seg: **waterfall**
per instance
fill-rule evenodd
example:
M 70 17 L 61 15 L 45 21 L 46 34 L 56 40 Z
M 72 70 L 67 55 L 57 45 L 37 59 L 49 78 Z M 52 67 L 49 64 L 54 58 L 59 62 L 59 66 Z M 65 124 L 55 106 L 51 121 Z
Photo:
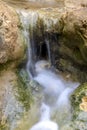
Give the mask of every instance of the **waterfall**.
M 48 54 L 48 58 L 50 63 L 52 63 L 51 60 L 51 56 L 50 45 L 49 40 L 46 39 L 45 41 L 47 46 Z
M 40 45 L 40 43 L 38 43 L 34 40 L 36 40 L 35 37 L 36 39 L 35 33 L 35 29 L 37 25 L 37 20 L 39 19 L 39 15 L 37 11 L 35 12 L 30 10 L 29 12 L 24 10 L 19 10 L 17 9 L 18 14 L 19 14 L 23 29 L 22 31 L 24 35 L 25 39 L 26 42 L 28 47 L 27 52 L 27 63 L 26 67 L 28 74 L 30 78 L 34 78 L 33 77 L 35 74 L 34 67 L 36 66 L 34 66 L 38 59 L 39 61 L 42 57 L 45 61 L 45 58 L 47 61 L 48 59 L 51 64 L 52 64 L 52 60 L 51 53 L 50 44 L 49 37 L 45 38 L 44 40 L 44 44 Z M 47 24 L 47 28 L 49 29 L 52 23 L 52 20 L 50 24 L 49 25 L 49 20 L 48 20 L 44 18 L 43 20 L 44 24 Z M 53 21 L 55 21 L 54 19 Z M 39 45 L 39 49 L 38 47 Z
M 23 32 L 25 39 L 26 42 L 28 47 L 27 52 L 27 63 L 26 68 L 29 76 L 32 80 L 32 77 L 34 73 L 32 68 L 34 68 L 33 61 L 34 63 L 34 58 L 36 55 L 35 51 L 37 51 L 35 49 L 33 35 L 33 28 L 36 23 L 38 16 L 38 14 L 32 11 L 28 12 L 24 10 L 17 10 L 18 14 L 19 14 L 20 18 L 23 28 Z M 31 33 L 30 35 L 31 32 L 32 34 L 31 40 L 30 37 Z
M 36 12 L 30 11 L 28 12 L 23 10 L 19 11 L 18 9 L 18 14 L 19 12 L 21 20 L 23 27 L 23 31 L 26 41 L 28 45 L 27 56 L 28 57 L 27 62 L 26 69 L 28 73 L 30 78 L 40 84 L 43 89 L 44 97 L 42 103 L 42 104 L 39 109 L 40 109 L 40 117 L 39 121 L 35 124 L 34 124 L 30 130 L 58 130 L 61 125 L 63 125 L 63 123 L 67 123 L 71 118 L 71 107 L 70 103 L 69 98 L 71 94 L 79 84 L 80 83 L 74 83 L 69 81 L 65 81 L 59 74 L 57 74 L 51 70 L 51 60 L 52 60 L 50 48 L 50 41 L 49 37 L 48 37 L 44 39 L 45 43 L 47 50 L 47 59 L 43 59 L 42 55 L 41 54 L 41 45 L 40 47 L 39 54 L 40 60 L 38 59 L 38 55 L 37 51 L 38 51 L 36 43 L 34 34 L 33 32 L 36 26 L 37 21 L 39 16 L 37 10 Z M 47 25 L 48 29 L 50 28 L 51 24 L 53 24 L 53 22 L 54 21 L 54 25 L 57 21 L 54 20 L 52 21 L 52 20 L 50 21 L 51 23 L 49 24 L 49 20 L 43 18 L 44 23 Z M 52 115 L 55 116 L 55 122 L 52 118 Z M 43 51 L 45 51 L 44 49 Z M 32 114 L 34 114 L 33 112 Z
M 41 117 L 40 122 L 39 122 L 33 126 L 30 130 L 58 130 L 58 126 L 57 123 L 54 122 L 50 120 L 50 107 L 43 103 L 41 107 Z

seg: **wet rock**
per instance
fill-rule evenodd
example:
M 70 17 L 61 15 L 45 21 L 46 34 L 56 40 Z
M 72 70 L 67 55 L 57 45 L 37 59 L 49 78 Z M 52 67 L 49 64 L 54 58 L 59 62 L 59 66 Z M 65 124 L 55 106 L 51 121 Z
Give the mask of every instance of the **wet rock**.
M 86 106 L 87 108 L 87 101 L 86 103 L 87 99 L 86 96 L 87 98 L 87 83 L 83 83 L 85 84 L 80 85 L 74 92 L 71 96 L 71 103 L 72 105 L 73 119 L 72 118 L 73 122 L 72 124 L 74 129 L 83 130 L 81 129 L 86 130 L 87 124 L 87 114 L 86 109 L 87 111 Z
M 75 8 L 71 10 L 67 10 L 65 14 L 64 14 L 62 18 L 64 23 L 63 30 L 60 37 L 59 38 L 59 47 L 58 52 L 60 53 L 58 53 L 60 57 L 58 58 L 57 59 L 56 65 L 58 68 L 64 70 L 62 71 L 67 71 L 75 75 L 75 77 L 79 79 L 79 80 L 84 82 L 85 80 L 86 82 L 86 75 L 85 77 L 87 70 L 87 63 L 86 59 L 87 55 L 86 52 L 87 52 L 86 48 L 87 40 L 86 36 L 87 34 L 87 26 L 86 28 L 87 23 L 87 19 L 86 14 L 87 8 L 83 8 L 82 7 L 75 9 Z M 82 72 L 80 71 L 81 69 L 82 71 Z M 84 80 L 83 78 L 84 76 Z M 56 53 L 57 55 L 57 52 Z
M 86 102 L 87 90 L 87 83 L 83 83 L 85 84 L 80 85 L 74 92 L 71 97 L 72 107 L 73 105 L 74 111 L 75 116 L 78 116 L 80 112 L 84 111 L 85 110 L 81 110 L 81 105 L 80 107 L 81 103 L 85 103 Z
M 15 123 L 16 123 L 16 119 L 17 119 L 21 116 L 19 116 L 23 110 L 23 108 L 21 104 L 16 100 L 15 95 L 16 92 L 14 90 L 14 85 L 17 80 L 17 78 L 15 74 L 15 72 L 9 71 L 3 71 L 0 76 L 0 126 L 1 130 L 3 128 L 9 129 L 13 127 L 14 127 Z
M 31 94 L 30 91 L 30 87 L 29 87 L 30 85 L 27 86 L 23 80 L 18 74 L 16 71 L 9 70 L 5 71 L 5 70 L 1 72 L 0 77 L 0 129 L 2 128 L 6 128 L 6 130 L 10 129 L 14 130 L 16 128 L 18 121 L 20 121 L 24 114 L 24 113 L 30 109 L 30 105 L 32 102 Z

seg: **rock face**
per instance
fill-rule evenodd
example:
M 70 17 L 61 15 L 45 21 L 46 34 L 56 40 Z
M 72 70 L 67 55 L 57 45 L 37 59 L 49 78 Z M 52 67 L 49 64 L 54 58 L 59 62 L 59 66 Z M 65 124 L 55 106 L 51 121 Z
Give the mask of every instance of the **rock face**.
M 29 96 L 29 91 L 27 90 L 26 92 L 26 88 L 24 84 L 20 79 L 16 72 L 17 71 L 16 68 L 18 65 L 22 60 L 24 58 L 26 45 L 25 46 L 25 42 L 21 29 L 21 25 L 20 20 L 17 13 L 16 13 L 15 9 L 12 8 L 5 4 L 4 2 L 0 1 L 0 129 L 7 129 L 5 130 L 13 129 L 16 125 L 17 120 L 20 119 L 21 116 L 20 115 L 24 112 L 26 99 L 27 96 Z M 29 103 L 30 98 L 28 97 L 27 99 L 29 99 L 27 103 L 27 107 L 31 107 L 29 105 L 30 101 Z M 23 96 L 27 91 L 26 97 L 24 97 Z M 22 95 L 20 99 L 20 97 L 21 93 Z M 21 91 L 19 88 L 20 85 Z M 23 91 L 24 93 L 22 93 Z
M 21 117 L 19 116 L 22 111 L 24 111 L 21 109 L 23 109 L 21 104 L 17 101 L 15 97 L 16 91 L 14 89 L 15 82 L 17 81 L 17 77 L 15 73 L 16 72 L 10 71 L 3 71 L 0 76 L 0 85 L 1 83 L 0 88 L 0 129 L 6 129 L 6 130 L 11 128 L 14 127 L 14 126 L 16 122 L 17 118 L 16 117 L 15 119 L 15 115 L 19 117 L 18 118 Z M 10 121 L 10 125 L 9 123 Z
M 9 130 L 11 129 L 14 130 L 14 129 L 17 125 L 17 123 L 22 117 L 26 110 L 27 111 L 28 111 L 30 107 L 30 104 L 32 100 L 31 99 L 30 88 L 27 87 L 30 86 L 30 84 L 26 85 L 24 80 L 27 80 L 22 78 L 26 77 L 26 76 L 23 75 L 24 77 L 19 76 L 19 73 L 15 72 L 17 71 L 11 70 L 5 70 L 0 73 L 0 129 L 4 129 Z
M 0 64 L 4 63 L 5 64 L 6 62 L 18 60 L 19 58 L 19 60 L 23 57 L 25 48 L 24 45 L 24 41 L 23 36 L 21 32 L 20 25 L 20 21 L 16 12 L 14 9 L 8 6 L 4 3 L 1 0 L 0 3 Z
M 83 72 L 85 76 L 85 71 L 87 71 L 86 69 L 87 67 L 87 58 L 86 60 L 87 54 L 87 18 L 86 16 L 87 8 L 80 8 L 78 9 L 74 9 L 76 10 L 69 11 L 63 16 L 64 26 L 62 34 L 62 37 L 60 37 L 60 42 L 59 53 L 61 56 L 60 61 L 59 59 L 59 64 L 66 70 L 72 73 L 73 71 L 74 73 L 74 69 L 75 67 L 75 72 L 77 73 L 78 77 L 81 81 L 82 78 L 83 81 L 87 79 L 83 79 L 81 75 L 83 75 L 82 73 L 80 74 L 78 73 L 81 69 Z M 77 71 L 76 69 L 77 67 Z
M 69 55 L 71 59 L 72 59 L 76 62 L 80 64 L 85 65 L 87 64 L 86 57 L 87 53 L 86 55 L 87 49 L 86 51 L 87 41 L 87 20 L 86 13 L 87 9 L 79 9 L 77 10 L 73 10 L 72 12 L 68 12 L 64 18 L 64 23 L 63 34 L 64 42 L 63 40 L 64 45 L 69 49 L 67 50 L 72 50 L 68 53 L 72 53 L 70 54 L 65 53 L 67 54 L 65 55 Z

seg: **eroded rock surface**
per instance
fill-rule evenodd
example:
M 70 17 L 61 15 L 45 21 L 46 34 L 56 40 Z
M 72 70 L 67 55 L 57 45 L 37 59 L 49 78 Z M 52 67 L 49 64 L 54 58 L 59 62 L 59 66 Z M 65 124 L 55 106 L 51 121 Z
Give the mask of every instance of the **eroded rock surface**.
M 59 39 L 59 46 L 60 44 L 58 51 L 59 49 L 60 59 L 57 65 L 59 68 L 63 68 L 64 71 L 69 71 L 69 72 L 74 74 L 77 75 L 78 79 L 83 82 L 86 81 L 86 73 L 84 72 L 87 72 L 87 60 L 86 62 L 87 52 L 86 54 L 87 50 L 86 51 L 87 47 L 87 18 L 86 16 L 87 8 L 80 7 L 79 9 L 72 9 L 72 11 L 70 10 L 67 11 L 65 15 L 63 15 L 64 27 L 61 35 Z
M 20 27 L 19 29 L 20 23 L 20 21 L 17 14 L 15 10 L 4 3 L 5 2 L 0 1 L 0 64 L 4 63 L 5 64 L 6 62 L 18 60 L 19 58 L 19 60 L 23 57 L 25 48 L 24 45 L 24 41 L 22 33 Z

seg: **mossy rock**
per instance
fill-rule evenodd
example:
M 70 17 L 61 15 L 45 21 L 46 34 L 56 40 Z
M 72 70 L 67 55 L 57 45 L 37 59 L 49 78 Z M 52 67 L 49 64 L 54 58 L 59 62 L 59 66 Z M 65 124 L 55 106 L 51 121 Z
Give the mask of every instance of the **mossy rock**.
M 23 71 L 21 74 L 19 71 L 16 72 L 18 77 L 17 79 L 17 83 L 16 81 L 15 86 L 17 90 L 18 94 L 16 96 L 18 100 L 22 103 L 23 107 L 27 110 L 29 110 L 30 106 L 33 100 L 32 97 L 31 93 L 32 95 L 31 91 L 31 87 L 29 83 L 27 72 L 24 70 Z
M 87 96 L 87 83 L 84 83 L 78 87 L 73 93 L 71 96 L 71 102 L 73 109 L 73 119 L 74 119 L 78 118 L 79 114 L 83 111 L 80 109 L 80 105 L 82 102 L 82 98 L 85 96 Z

